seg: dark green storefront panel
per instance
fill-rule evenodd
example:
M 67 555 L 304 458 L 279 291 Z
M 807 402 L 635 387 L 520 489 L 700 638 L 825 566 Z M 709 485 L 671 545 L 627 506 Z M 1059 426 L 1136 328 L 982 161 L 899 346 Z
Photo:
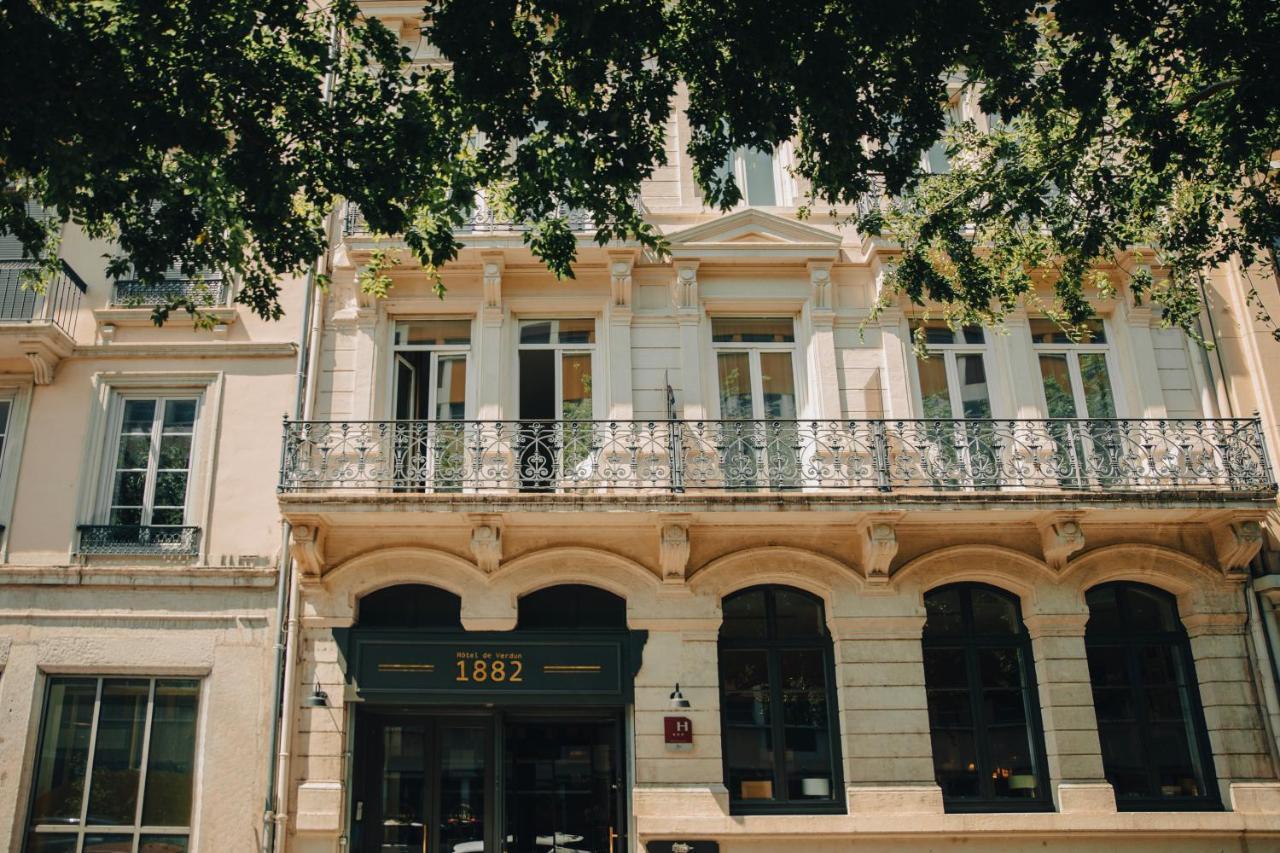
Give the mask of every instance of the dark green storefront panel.
M 615 705 L 629 703 L 647 632 L 640 631 L 563 635 L 535 632 L 437 632 L 355 628 L 334 631 L 344 654 L 347 678 L 362 701 L 385 703 Z

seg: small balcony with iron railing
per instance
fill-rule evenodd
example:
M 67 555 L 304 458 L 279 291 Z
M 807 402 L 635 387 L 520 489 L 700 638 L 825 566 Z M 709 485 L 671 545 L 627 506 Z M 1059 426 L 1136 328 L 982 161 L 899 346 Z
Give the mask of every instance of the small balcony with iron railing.
M 75 343 L 76 326 L 82 299 L 88 288 L 83 279 L 64 261 L 60 261 L 50 275 L 36 260 L 0 260 L 0 361 L 23 363 L 31 371 L 37 384 L 47 384 L 52 381 L 57 363 L 71 353 Z
M 523 234 L 531 229 L 529 223 L 515 220 L 497 208 L 488 206 L 481 199 L 479 204 L 471 209 L 461 225 L 456 229 L 457 233 L 478 236 Z M 342 231 L 344 238 L 371 238 L 375 236 L 357 205 L 348 201 L 342 208 Z M 577 233 L 590 234 L 596 230 L 594 220 L 588 211 L 573 209 L 561 203 L 552 213 L 553 217 L 566 218 L 572 231 Z
M 387 496 L 531 495 L 541 493 L 575 497 L 666 496 L 672 503 L 709 496 L 771 495 L 885 501 L 923 499 L 1034 502 L 1048 498 L 1088 501 L 1126 496 L 1141 503 L 1178 497 L 1193 502 L 1230 496 L 1274 504 L 1275 484 L 1258 419 L 1151 420 L 1112 420 L 582 421 L 285 421 L 279 488 L 282 495 Z
M 118 525 L 79 525 L 78 530 L 79 538 L 77 552 L 81 557 L 147 557 L 180 560 L 195 558 L 199 552 L 201 528 L 193 526 Z
M 190 302 L 198 306 L 215 308 L 227 306 L 228 290 L 222 276 L 213 275 L 207 277 L 183 278 L 168 278 L 155 283 L 132 279 L 121 280 L 115 283 L 112 291 L 111 306 L 117 308 L 146 308 L 178 302 Z

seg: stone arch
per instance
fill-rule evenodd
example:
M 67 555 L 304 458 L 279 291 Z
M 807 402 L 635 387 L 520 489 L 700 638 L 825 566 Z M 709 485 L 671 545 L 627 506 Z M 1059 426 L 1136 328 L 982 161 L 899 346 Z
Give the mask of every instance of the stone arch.
M 762 546 L 739 550 L 716 558 L 693 574 L 688 584 L 694 592 L 709 594 L 718 603 L 726 596 L 747 587 L 770 584 L 790 586 L 812 593 L 823 601 L 828 620 L 832 618 L 834 607 L 833 591 L 846 584 L 859 593 L 864 585 L 862 578 L 848 566 L 828 556 L 799 548 L 783 546 Z
M 1069 586 L 1082 608 L 1087 608 L 1085 597 L 1089 589 L 1104 583 L 1116 581 L 1128 581 L 1146 584 L 1173 594 L 1177 598 L 1179 614 L 1185 623 L 1191 618 L 1202 618 L 1212 614 L 1236 614 L 1240 606 L 1239 598 L 1233 584 L 1226 580 L 1218 570 L 1189 554 L 1162 546 L 1142 543 L 1123 543 L 1100 548 L 1081 555 L 1069 563 L 1063 575 L 1063 584 Z
M 558 546 L 527 553 L 504 563 L 490 579 L 492 597 L 511 609 L 513 623 L 518 599 L 522 596 L 547 587 L 565 584 L 582 584 L 599 587 L 626 599 L 629 622 L 636 608 L 656 596 L 661 583 L 655 574 L 630 558 L 602 549 L 573 546 Z
M 324 592 L 308 596 L 317 615 L 332 625 L 352 624 L 356 616 L 356 607 L 359 597 L 383 588 L 399 584 L 424 584 L 436 586 L 458 595 L 462 600 L 465 614 L 469 602 L 475 602 L 485 595 L 485 580 L 474 564 L 456 555 L 444 551 L 416 546 L 401 546 L 369 551 L 350 558 L 329 571 L 317 585 Z
M 1037 601 L 1046 587 L 1051 587 L 1059 580 L 1052 569 L 1042 562 L 1020 551 L 993 545 L 968 544 L 940 548 L 915 558 L 893 574 L 892 585 L 901 588 L 915 588 L 922 606 L 924 593 L 941 586 L 964 582 L 983 583 L 1006 591 L 1020 597 L 1024 615 L 1034 610 Z

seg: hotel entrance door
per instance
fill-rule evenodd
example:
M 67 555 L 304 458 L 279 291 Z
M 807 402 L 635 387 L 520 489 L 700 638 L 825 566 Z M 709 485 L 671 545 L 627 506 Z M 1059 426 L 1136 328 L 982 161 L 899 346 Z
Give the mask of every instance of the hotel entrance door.
M 532 716 L 500 712 L 464 716 L 369 710 L 359 710 L 352 822 L 352 849 L 364 853 L 614 853 L 624 852 L 624 789 L 620 729 L 616 715 L 576 717 L 567 712 Z

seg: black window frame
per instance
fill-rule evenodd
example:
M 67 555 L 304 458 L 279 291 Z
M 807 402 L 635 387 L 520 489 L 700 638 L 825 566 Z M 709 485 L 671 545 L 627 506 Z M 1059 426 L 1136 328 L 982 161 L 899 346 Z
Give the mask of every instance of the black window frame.
M 763 591 L 765 595 L 767 634 L 765 638 L 725 638 L 722 627 L 717 642 L 717 671 L 719 688 L 721 729 L 722 777 L 729 791 L 730 815 L 800 814 L 843 814 L 846 810 L 841 743 L 841 731 L 834 662 L 834 641 L 826 622 L 826 608 L 821 598 L 800 588 L 782 584 L 766 584 L 743 588 L 722 598 L 722 605 L 736 597 Z M 783 691 L 776 686 L 780 683 L 780 654 L 787 651 L 819 651 L 823 657 L 832 793 L 831 799 L 791 800 L 787 798 L 785 749 L 774 748 L 773 781 L 774 797 L 767 799 L 739 799 L 729 785 L 730 765 L 723 654 L 727 650 L 765 651 L 769 671 L 770 715 L 773 744 L 785 744 L 785 721 L 782 705 Z M 780 590 L 805 597 L 817 605 L 822 632 L 817 636 L 791 639 L 777 639 L 775 594 Z
M 1118 621 L 1123 625 L 1133 624 L 1126 616 L 1127 589 L 1140 589 L 1145 594 L 1164 599 L 1172 608 L 1174 629 L 1167 631 L 1108 631 L 1088 628 L 1093 621 L 1091 609 L 1085 632 L 1086 657 L 1093 648 L 1101 646 L 1119 647 L 1123 650 L 1137 729 L 1142 733 L 1142 749 L 1149 782 L 1155 779 L 1155 767 L 1145 760 L 1151 753 L 1147 710 L 1142 691 L 1143 685 L 1139 656 L 1142 647 L 1161 645 L 1170 648 L 1190 681 L 1184 688 L 1187 700 L 1185 724 L 1193 729 L 1193 737 L 1187 739 L 1191 760 L 1198 773 L 1197 781 L 1205 794 L 1195 797 L 1165 797 L 1159 796 L 1123 797 L 1116 791 L 1117 811 L 1222 811 L 1223 805 L 1200 694 L 1200 685 L 1189 637 L 1182 622 L 1176 596 L 1153 585 L 1130 581 L 1116 581 L 1095 586 L 1086 591 L 1086 597 L 1113 587 L 1117 592 Z M 1100 750 L 1105 750 L 1102 732 L 1103 722 L 1098 720 Z M 1093 670 L 1090 664 L 1091 696 L 1095 687 Z M 1107 762 L 1105 752 L 1101 756 L 1105 775 Z
M 922 635 L 922 658 L 931 649 L 958 649 L 964 653 L 967 685 L 977 756 L 977 774 L 984 792 L 993 790 L 991 779 L 992 765 L 989 726 L 984 706 L 978 656 L 979 650 L 997 648 L 1013 649 L 1018 655 L 1024 716 L 1026 720 L 1033 768 L 1041 789 L 1039 796 L 1026 798 L 1003 798 L 985 794 L 979 797 L 948 797 L 943 793 L 944 810 L 949 813 L 1007 813 L 1050 812 L 1055 809 L 1052 792 L 1052 780 L 1048 766 L 1034 657 L 1030 636 L 1024 621 L 1018 596 L 996 586 L 973 582 L 960 582 L 936 587 L 927 591 L 923 598 L 953 590 L 960 592 L 963 634 L 950 636 L 930 636 L 926 625 Z M 973 595 L 975 589 L 995 595 L 1013 604 L 1018 630 L 1014 633 L 977 633 L 974 628 Z M 928 712 L 932 747 L 934 715 L 931 707 Z M 926 676 L 925 689 L 927 698 L 929 690 Z

